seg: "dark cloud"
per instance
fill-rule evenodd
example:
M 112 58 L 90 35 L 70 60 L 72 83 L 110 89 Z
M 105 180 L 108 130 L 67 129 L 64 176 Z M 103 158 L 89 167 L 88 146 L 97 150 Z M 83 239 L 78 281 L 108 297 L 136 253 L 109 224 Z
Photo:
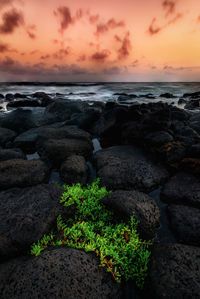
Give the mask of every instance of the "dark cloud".
M 72 48 L 68 47 L 64 49 L 62 49 L 62 48 L 57 51 L 53 54 L 53 56 L 55 59 L 59 59 L 61 60 L 65 58 L 66 56 L 70 54 L 71 49 Z
M 99 51 L 95 53 L 91 56 L 92 60 L 98 61 L 101 62 L 105 61 L 109 56 L 111 53 L 109 50 L 105 49 L 101 51 Z
M 200 68 L 200 66 L 191 66 L 185 67 L 183 66 L 179 67 L 175 67 L 167 65 L 166 64 L 163 68 L 163 70 L 168 71 L 191 71 L 196 69 L 199 70 Z
M 166 10 L 166 15 L 164 16 L 168 17 L 169 15 L 174 13 L 175 11 L 176 1 L 170 0 L 164 0 L 162 3 L 163 8 Z
M 148 29 L 148 33 L 151 35 L 153 35 L 159 33 L 162 29 L 162 27 L 159 27 L 155 25 L 156 19 L 157 18 L 153 18 L 153 19 Z
M 114 67 L 106 68 L 103 69 L 103 73 L 108 75 L 112 75 L 119 74 L 121 73 L 121 69 L 119 67 L 115 66 Z
M 24 18 L 22 12 L 16 10 L 16 9 L 12 9 L 6 12 L 2 15 L 2 24 L 0 24 L 0 33 L 5 34 L 11 34 L 19 27 L 24 25 Z
M 106 23 L 102 24 L 98 24 L 96 28 L 96 32 L 95 33 L 96 35 L 103 34 L 110 30 L 110 29 L 114 29 L 120 27 L 124 27 L 125 25 L 124 21 L 120 21 L 118 22 L 113 18 L 109 19 Z
M 121 46 L 118 51 L 118 58 L 121 59 L 128 57 L 130 53 L 132 47 L 131 44 L 130 37 L 130 33 L 129 31 L 124 35 L 126 36 L 122 39 L 121 40 Z
M 65 6 L 59 6 L 55 12 L 54 10 L 54 15 L 58 17 L 59 17 L 60 21 L 60 27 L 59 32 L 62 33 L 67 29 L 68 29 L 69 26 L 74 24 L 83 17 L 84 14 L 82 9 L 78 9 L 75 14 L 76 15 L 72 17 L 71 12 L 69 8 Z
M 60 26 L 60 32 L 62 33 L 67 29 L 69 25 L 73 23 L 73 21 L 70 10 L 68 7 L 63 6 L 59 7 L 56 11 L 54 11 L 55 16 L 61 17 L 59 18 L 61 19 Z

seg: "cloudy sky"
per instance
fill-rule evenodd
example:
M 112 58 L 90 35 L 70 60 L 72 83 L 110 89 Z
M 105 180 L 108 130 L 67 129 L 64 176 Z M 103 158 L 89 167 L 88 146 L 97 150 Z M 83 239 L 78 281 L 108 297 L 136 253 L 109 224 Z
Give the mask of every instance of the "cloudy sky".
M 0 0 L 0 81 L 92 81 L 200 81 L 200 0 L 72 0 Z

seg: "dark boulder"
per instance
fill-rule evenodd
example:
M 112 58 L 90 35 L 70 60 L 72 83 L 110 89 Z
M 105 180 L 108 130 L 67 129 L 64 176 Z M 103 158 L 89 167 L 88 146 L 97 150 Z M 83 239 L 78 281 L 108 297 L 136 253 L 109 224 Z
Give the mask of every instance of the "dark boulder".
M 175 142 L 170 142 L 165 144 L 159 148 L 158 147 L 157 151 L 162 159 L 163 159 L 165 163 L 171 167 L 173 167 L 178 168 L 180 163 L 185 156 L 185 152 L 186 152 L 185 148 L 181 143 L 177 141 L 178 142 L 173 141 Z
M 199 176 L 200 174 L 200 159 L 199 157 L 197 158 L 184 158 L 181 162 L 181 167 L 183 170 Z
M 4 95 L 2 94 L 0 94 L 0 99 L 4 99 Z
M 190 110 L 196 109 L 200 109 L 200 99 L 192 99 L 194 100 L 189 100 L 191 101 L 187 102 L 184 108 Z
M 16 137 L 16 133 L 12 130 L 5 128 L 1 128 L 0 126 L 0 146 L 3 146 L 4 147 L 7 143 L 11 141 Z
M 14 98 L 27 98 L 27 95 L 22 94 L 18 93 L 15 93 L 14 96 Z
M 196 144 L 192 145 L 188 151 L 188 157 L 197 158 L 199 158 L 200 156 L 200 143 L 198 144 Z
M 124 220 L 130 220 L 130 216 L 134 216 L 139 222 L 138 226 L 138 230 L 143 239 L 152 239 L 155 234 L 155 230 L 159 225 L 160 212 L 155 202 L 147 195 L 143 193 L 134 190 L 126 191 L 119 190 L 115 191 L 102 199 L 102 203 L 108 208 L 114 211 L 116 215 Z
M 30 100 L 18 100 L 10 102 L 7 105 L 7 107 L 36 107 L 41 106 L 41 103 L 37 100 L 33 100 L 34 99 Z
M 177 97 L 170 93 L 164 93 L 160 95 L 160 97 L 167 98 L 175 98 Z
M 8 101 L 14 100 L 14 95 L 10 93 L 8 93 L 7 95 L 6 93 L 5 100 Z
M 190 93 L 186 93 L 182 96 L 185 97 L 189 97 L 196 98 L 200 97 L 200 92 L 199 91 L 197 92 Z
M 184 98 L 180 98 L 178 101 L 178 105 L 181 105 L 187 103 L 187 102 Z
M 95 255 L 79 250 L 71 248 L 54 248 L 56 249 L 43 251 L 40 256 L 27 259 L 14 260 L 0 266 L 0 291 L 2 299 L 13 298 L 11 299 L 44 298 L 77 299 L 82 298 L 95 299 L 93 298 L 110 299 L 119 299 L 122 297 L 121 286 L 114 281 L 111 274 L 106 272 L 106 270 L 99 267 L 99 262 Z
M 199 298 L 200 290 L 199 270 L 200 264 L 200 248 L 196 247 L 178 244 L 155 244 L 153 250 L 151 258 L 151 262 L 149 268 L 149 273 L 146 284 L 148 287 L 146 290 L 147 298 L 163 299 L 166 298 L 174 299 L 183 298 L 192 298 L 196 299 Z
M 88 142 L 87 140 L 79 139 L 66 138 L 64 139 L 49 139 L 45 141 L 44 142 L 38 149 L 38 152 L 41 157 L 41 159 L 48 163 L 52 167 L 58 169 L 60 168 L 62 162 L 63 162 L 70 156 L 74 154 L 76 155 L 80 155 L 86 158 L 87 160 L 91 158 L 93 148 L 92 141 Z
M 97 167 L 97 176 L 101 178 L 101 183 L 110 189 L 114 190 L 119 189 L 128 189 L 126 190 L 135 189 L 141 191 L 151 191 L 162 182 L 168 178 L 168 173 L 165 168 L 161 165 L 155 163 L 150 156 L 147 155 L 142 149 L 131 146 L 115 146 L 99 151 L 95 154 L 95 158 Z
M 161 198 L 162 200 L 172 204 L 186 204 L 191 206 L 200 208 L 200 180 L 194 176 L 190 174 L 181 172 L 183 173 L 178 173 L 169 180 L 165 185 L 161 192 Z
M 0 162 L 13 159 L 25 159 L 26 161 L 26 155 L 21 151 L 23 150 L 16 148 L 12 148 L 14 149 L 0 149 Z
M 47 185 L 40 185 L 32 187 L 22 188 L 15 188 L 5 191 L 0 192 L 0 220 L 1 224 L 0 229 L 0 238 L 1 242 L 0 251 L 0 260 L 2 261 L 6 258 L 13 256 L 22 255 L 27 251 L 29 251 L 33 242 L 37 242 L 43 235 L 49 233 L 56 223 L 56 218 L 61 209 L 59 204 L 59 200 L 61 195 L 61 191 L 55 184 L 51 184 Z
M 179 205 L 170 205 L 168 208 L 168 212 L 170 220 L 170 225 L 177 238 L 178 242 L 190 245 L 193 245 L 200 246 L 200 210 L 196 208 Z
M 43 183 L 48 181 L 49 174 L 49 170 L 45 164 L 40 160 L 31 160 L 29 161 L 21 159 L 14 159 L 10 160 L 4 161 L 0 163 L 0 190 L 8 189 L 14 187 L 22 187 L 31 186 Z
M 76 183 L 86 184 L 87 180 L 88 165 L 87 167 L 87 165 L 84 157 L 76 155 L 71 155 L 73 156 L 69 156 L 62 164 L 60 170 L 60 175 L 64 183 L 68 184 L 69 185 Z
M 165 144 L 173 141 L 174 140 L 172 135 L 165 131 L 157 131 L 150 133 L 145 136 L 144 139 L 148 146 L 157 147 L 159 147 Z

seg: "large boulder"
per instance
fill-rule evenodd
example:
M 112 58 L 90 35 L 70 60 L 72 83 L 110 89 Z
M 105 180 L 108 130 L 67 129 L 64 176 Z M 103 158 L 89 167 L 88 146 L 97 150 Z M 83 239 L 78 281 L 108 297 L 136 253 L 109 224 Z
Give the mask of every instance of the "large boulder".
M 165 168 L 161 165 L 154 162 L 151 157 L 146 154 L 142 149 L 136 147 L 130 146 L 114 146 L 109 148 L 99 151 L 95 154 L 95 158 L 97 167 L 97 176 L 101 178 L 101 183 L 108 188 L 113 190 L 120 189 L 128 189 L 126 190 L 134 189 L 147 192 L 153 190 L 160 184 L 168 178 L 168 173 Z
M 91 157 L 93 148 L 92 142 L 88 142 L 87 140 L 79 139 L 70 139 L 64 138 L 66 139 L 52 139 L 46 140 L 38 150 L 38 152 L 41 157 L 41 159 L 48 163 L 52 167 L 58 169 L 60 168 L 62 162 L 63 162 L 70 156 L 74 154 L 76 155 L 80 155 L 84 157 L 88 160 Z
M 13 140 L 16 136 L 16 133 L 12 130 L 4 128 L 0 128 L 0 146 L 4 146 L 9 142 Z
M 117 190 L 102 199 L 102 203 L 108 208 L 114 211 L 116 215 L 124 220 L 130 220 L 130 216 L 134 216 L 139 222 L 138 229 L 143 239 L 151 239 L 155 234 L 155 230 L 159 225 L 160 212 L 158 207 L 154 201 L 147 195 L 143 193 L 134 190 L 128 191 L 121 190 Z
M 0 261 L 11 256 L 23 255 L 28 250 L 30 250 L 30 245 L 40 239 L 44 234 L 49 233 L 56 223 L 56 218 L 60 210 L 59 199 L 61 195 L 61 191 L 55 184 L 51 184 L 47 185 L 39 185 L 34 187 L 20 188 L 15 188 L 0 192 L 0 244 L 1 242 L 0 251 Z
M 48 128 L 49 130 L 60 127 L 63 124 L 59 123 L 55 123 L 47 126 L 43 126 L 35 128 L 33 128 L 22 133 L 15 138 L 14 143 L 13 141 L 14 146 L 21 148 L 25 152 L 29 154 L 34 153 L 36 150 L 36 142 L 41 134 L 42 140 L 45 138 L 48 133 Z M 56 131 L 57 133 L 58 136 L 58 131 Z M 43 134 L 41 133 L 44 132 Z
M 174 139 L 172 135 L 167 132 L 163 131 L 155 131 L 157 132 L 153 132 L 146 135 L 144 139 L 145 139 L 145 144 L 146 142 L 148 146 L 155 147 L 159 147 L 165 144 L 173 141 Z
M 196 177 L 190 174 L 186 173 L 178 173 L 172 177 L 165 185 L 161 192 L 161 199 L 166 202 L 169 203 L 174 204 L 178 204 L 183 205 L 181 204 L 191 205 L 191 206 L 200 208 L 200 180 Z
M 41 111 L 36 111 L 34 112 L 30 110 L 24 110 L 20 108 L 14 110 L 9 113 L 1 115 L 0 120 L 0 126 L 5 128 L 10 129 L 18 133 L 18 134 L 23 132 L 34 127 L 40 126 L 39 125 L 43 118 L 43 112 Z
M 0 152 L 0 162 L 13 159 L 25 159 L 26 161 L 26 156 L 21 150 L 17 148 L 12 148 L 14 149 L 1 149 Z
M 174 299 L 183 298 L 199 298 L 200 290 L 199 270 L 200 266 L 200 248 L 196 247 L 183 245 L 179 244 L 155 244 L 153 250 L 151 258 L 151 262 L 149 266 L 149 274 L 147 280 L 147 298 L 163 299 L 166 298 Z
M 200 246 L 200 210 L 196 208 L 184 206 L 182 205 L 171 205 L 168 207 L 168 211 L 170 219 L 170 224 L 172 229 L 176 235 L 178 242 L 188 244 Z
M 0 265 L 0 291 L 2 299 L 13 298 L 11 299 L 44 298 L 77 299 L 82 298 L 95 299 L 93 298 L 106 299 L 120 299 L 122 294 L 121 287 L 113 279 L 111 274 L 106 272 L 106 270 L 99 267 L 99 262 L 95 255 L 79 250 L 71 248 L 56 248 L 58 249 L 44 251 L 40 256 L 20 261 L 15 260 L 6 264 Z
M 68 184 L 69 185 L 76 183 L 86 184 L 87 180 L 88 171 L 88 167 L 86 163 L 86 161 L 84 157 L 76 155 L 73 155 L 69 157 L 62 163 L 60 170 L 60 175 L 64 183 Z
M 35 160 L 12 159 L 13 160 L 10 160 L 4 161 L 0 163 L 0 190 L 8 189 L 14 187 L 22 187 L 31 186 L 43 183 L 48 182 L 49 172 L 49 168 L 45 165 L 43 161 L 35 159 Z

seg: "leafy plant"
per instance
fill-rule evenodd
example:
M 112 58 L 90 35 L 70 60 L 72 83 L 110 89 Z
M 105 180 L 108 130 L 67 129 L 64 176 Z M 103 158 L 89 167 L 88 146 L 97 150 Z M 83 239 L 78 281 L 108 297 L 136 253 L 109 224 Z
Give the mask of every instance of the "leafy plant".
M 66 222 L 62 218 L 60 214 L 57 218 L 57 227 L 59 234 L 57 237 L 52 234 L 45 236 L 31 247 L 31 254 L 38 256 L 40 252 L 49 246 L 53 246 L 66 245 L 66 246 L 85 250 L 87 253 L 91 251 L 96 253 L 100 260 L 100 266 L 106 267 L 108 272 L 110 272 L 115 280 L 120 284 L 122 276 L 126 280 L 135 278 L 137 287 L 142 287 L 147 273 L 147 266 L 150 255 L 148 248 L 151 242 L 142 241 L 139 237 L 137 230 L 138 221 L 132 216 L 128 224 L 122 223 L 115 224 L 113 220 L 113 213 L 106 209 L 100 202 L 102 198 L 112 192 L 108 192 L 105 187 L 99 188 L 99 179 L 97 179 L 91 184 L 86 187 L 82 187 L 79 183 L 71 186 L 63 185 L 65 192 L 62 194 L 60 202 L 66 207 L 75 206 L 76 208 L 74 219 L 70 218 Z

